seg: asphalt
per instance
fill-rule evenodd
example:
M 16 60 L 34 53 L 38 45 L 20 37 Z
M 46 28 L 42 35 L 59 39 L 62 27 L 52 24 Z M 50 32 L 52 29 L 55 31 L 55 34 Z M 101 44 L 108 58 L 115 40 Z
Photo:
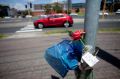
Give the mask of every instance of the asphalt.
M 39 30 L 34 29 L 34 26 L 32 21 L 29 22 L 21 22 L 11 23 L 13 22 L 9 23 L 4 22 L 6 23 L 0 23 L 0 33 L 3 34 L 8 34 L 11 33 L 9 34 L 15 33 L 19 31 L 19 32 L 23 31 L 24 28 L 24 32 L 37 31 Z M 118 28 L 119 30 L 120 26 L 119 28 L 120 20 L 120 19 L 100 19 L 99 24 L 99 29 L 103 28 L 102 29 L 106 28 L 104 29 L 109 28 L 107 29 L 112 28 L 112 29 L 115 28 L 115 29 Z M 84 28 L 84 19 L 76 19 L 78 18 L 74 19 L 73 18 L 74 22 L 73 27 L 70 27 L 70 29 L 80 29 Z M 53 28 L 49 27 L 47 28 L 43 28 L 43 31 L 60 30 L 65 30 L 65 28 L 63 27 Z M 33 30 L 30 30 L 31 29 Z
M 12 39 L 14 38 L 1 39 L 0 42 L 0 79 L 62 79 L 47 63 L 44 58 L 44 53 L 47 48 L 63 40 L 63 39 L 70 38 L 66 35 L 63 35 L 59 34 L 61 35 L 40 36 L 40 38 L 38 34 L 38 37 L 20 38 Z M 93 67 L 95 75 L 95 79 L 120 79 L 120 40 L 120 33 L 99 33 L 97 36 L 97 40 L 96 45 L 100 50 L 97 56 L 100 61 Z M 75 76 L 73 71 L 70 71 L 64 79 L 75 79 Z

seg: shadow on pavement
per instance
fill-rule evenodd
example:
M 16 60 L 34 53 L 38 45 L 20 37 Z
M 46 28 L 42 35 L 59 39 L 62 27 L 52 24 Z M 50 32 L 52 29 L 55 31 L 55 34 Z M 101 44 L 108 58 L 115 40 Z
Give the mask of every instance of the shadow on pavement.
M 98 52 L 97 56 L 104 60 L 113 65 L 119 69 L 120 69 L 120 60 L 107 52 L 99 48 L 99 52 Z
M 53 75 L 51 75 L 51 79 L 60 79 L 60 78 Z

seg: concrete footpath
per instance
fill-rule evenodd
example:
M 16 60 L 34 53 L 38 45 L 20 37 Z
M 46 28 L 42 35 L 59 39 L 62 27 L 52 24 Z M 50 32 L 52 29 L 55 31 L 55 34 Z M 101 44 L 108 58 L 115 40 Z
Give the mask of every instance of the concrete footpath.
M 67 35 L 54 35 L 39 37 L 39 34 L 38 37 L 21 38 L 11 39 L 1 39 L 0 42 L 0 79 L 62 79 L 47 63 L 44 58 L 44 53 L 46 49 L 52 45 L 53 45 L 68 37 Z M 99 33 L 97 37 L 97 43 L 96 43 L 100 50 L 97 56 L 98 57 L 100 61 L 94 66 L 95 78 L 96 79 L 120 79 L 120 40 L 120 33 Z M 64 79 L 75 79 L 75 76 L 73 71 L 70 71 Z

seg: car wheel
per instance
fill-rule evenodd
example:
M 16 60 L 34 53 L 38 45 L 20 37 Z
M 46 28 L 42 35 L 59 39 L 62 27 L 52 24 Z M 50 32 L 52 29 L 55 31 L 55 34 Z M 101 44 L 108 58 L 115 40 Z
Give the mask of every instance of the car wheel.
M 41 29 L 45 26 L 41 23 L 39 23 L 38 26 L 39 29 Z
M 70 23 L 69 22 L 65 22 L 64 25 L 64 27 L 68 28 L 69 26 L 70 28 Z

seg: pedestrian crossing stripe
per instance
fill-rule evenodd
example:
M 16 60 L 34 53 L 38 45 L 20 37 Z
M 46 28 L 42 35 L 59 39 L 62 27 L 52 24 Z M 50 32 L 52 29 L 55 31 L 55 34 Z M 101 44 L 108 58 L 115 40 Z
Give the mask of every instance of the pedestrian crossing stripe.
M 33 32 L 42 31 L 42 29 L 36 29 L 32 30 L 28 29 L 30 30 L 24 30 L 16 31 L 16 33 L 28 32 Z
M 20 33 L 31 32 L 38 32 L 43 30 L 41 29 L 36 29 L 35 30 L 34 25 L 27 25 L 26 27 L 19 29 L 21 30 L 16 31 L 16 33 Z

